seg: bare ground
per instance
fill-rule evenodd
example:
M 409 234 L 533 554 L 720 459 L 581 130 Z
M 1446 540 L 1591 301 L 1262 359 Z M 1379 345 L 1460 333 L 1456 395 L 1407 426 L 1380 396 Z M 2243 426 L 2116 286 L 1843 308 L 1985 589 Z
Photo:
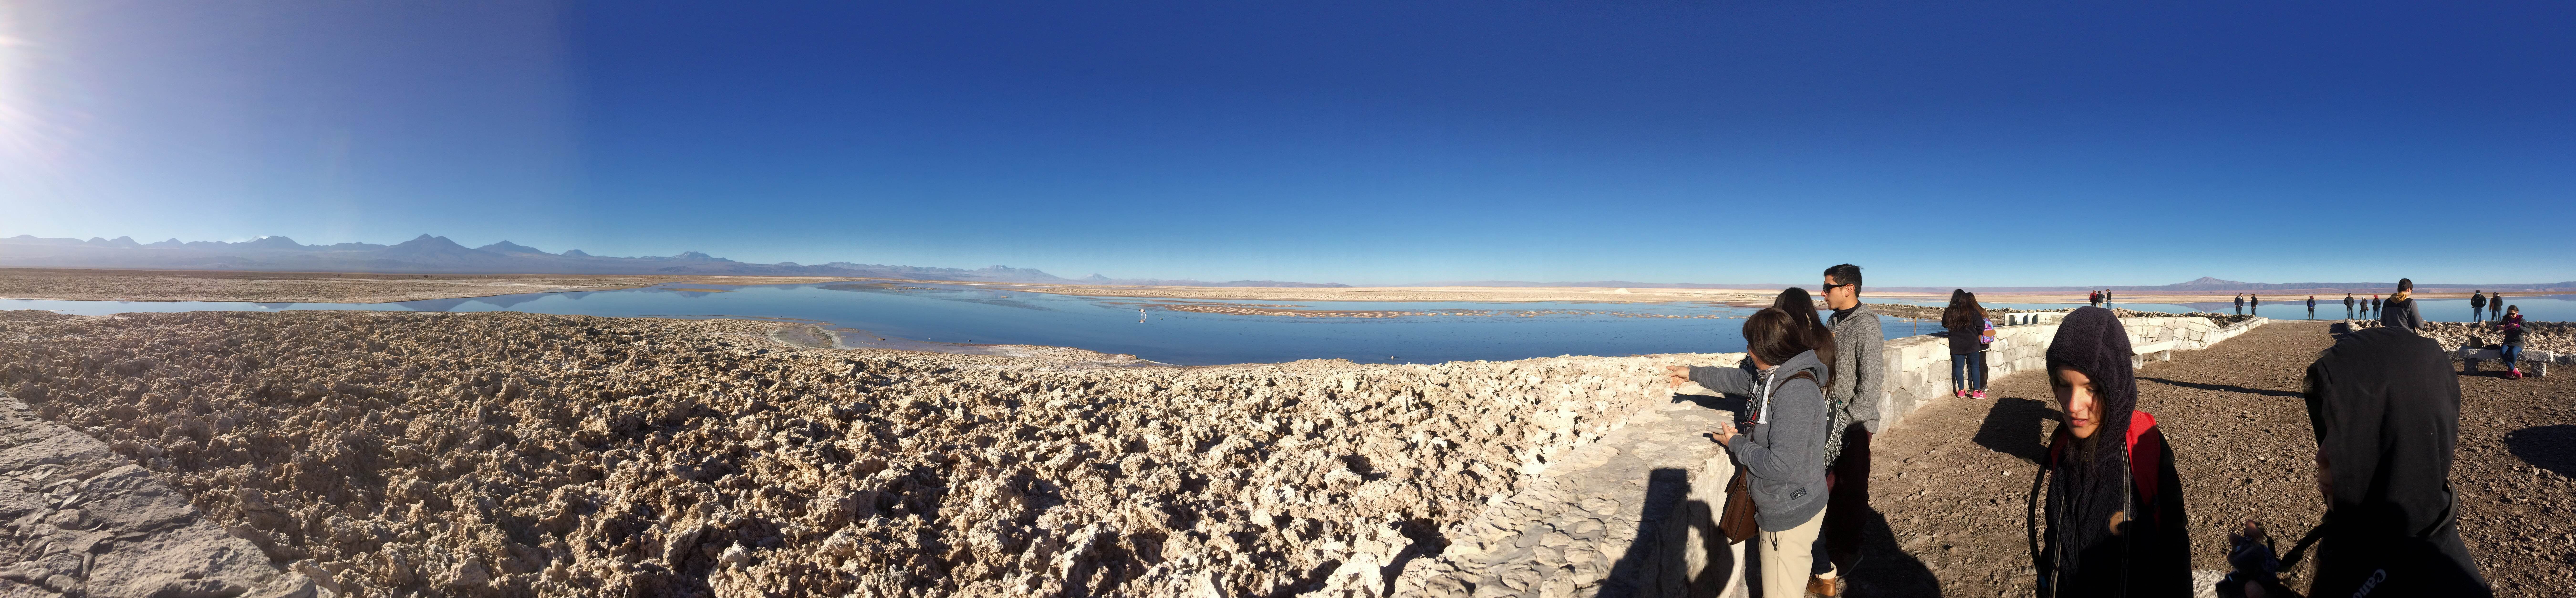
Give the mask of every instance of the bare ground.
M 2042 376 L 2023 374 L 1993 382 L 1989 400 L 1945 399 L 1910 415 L 1901 427 L 1879 437 L 1873 448 L 1872 502 L 1889 524 L 1884 536 L 1873 533 L 1864 563 L 1853 575 L 1855 596 L 2025 596 L 2035 590 L 2026 520 L 2038 465 L 2059 413 Z M 2313 526 L 2323 512 L 2313 473 L 2314 440 L 2299 393 L 2304 370 L 2317 352 L 2331 345 L 2330 323 L 2276 322 L 2203 351 L 2177 353 L 2173 361 L 2150 364 L 2139 372 L 2140 408 L 2156 416 L 2174 448 L 2186 495 L 2196 570 L 2223 571 L 2227 531 L 2246 519 L 2263 522 L 2286 545 Z M 2576 444 L 2576 376 L 2507 380 L 2489 374 L 2460 376 L 2463 398 L 2459 450 L 2451 477 L 2461 503 L 2463 537 L 2490 581 L 2502 596 L 2555 595 L 2576 584 Z M 2308 580 L 2292 577 L 2292 586 L 2304 588 Z

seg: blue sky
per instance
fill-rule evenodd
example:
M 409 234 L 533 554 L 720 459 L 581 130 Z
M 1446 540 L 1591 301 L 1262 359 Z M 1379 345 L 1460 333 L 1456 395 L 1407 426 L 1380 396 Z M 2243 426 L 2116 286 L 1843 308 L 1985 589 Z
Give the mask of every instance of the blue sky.
M 1941 286 L 2162 284 L 2207 275 L 2253 281 L 2545 282 L 2576 279 L 2576 247 L 2565 235 L 2576 202 L 2576 3 L 1621 2 L 1073 3 L 0 2 L 0 235 L 393 242 L 421 233 L 619 256 L 701 250 L 742 260 L 1038 267 L 1060 275 L 1383 283 L 1474 279 L 1802 283 L 1833 262 L 1863 263 L 1873 283 Z

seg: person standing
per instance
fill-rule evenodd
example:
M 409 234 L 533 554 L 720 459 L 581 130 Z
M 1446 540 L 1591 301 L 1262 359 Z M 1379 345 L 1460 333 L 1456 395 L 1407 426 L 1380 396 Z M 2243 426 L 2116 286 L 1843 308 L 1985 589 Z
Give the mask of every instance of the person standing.
M 2483 294 L 2482 290 L 2476 290 L 2473 294 L 2469 302 L 2472 308 L 2472 322 L 2482 323 L 2486 321 L 2484 314 L 2484 308 L 2488 305 L 2488 300 Z
M 2347 311 L 2346 320 L 2354 319 L 2355 315 L 2354 308 L 2356 300 L 2354 296 L 2349 291 L 2343 300 L 2343 304 Z
M 2502 315 L 2497 310 L 2501 309 L 2504 304 L 2504 297 L 2501 292 L 2489 295 L 2490 309 L 2488 313 L 2491 320 L 2500 320 Z
M 2311 294 L 2306 301 L 2307 315 L 2306 319 L 2313 320 L 2317 302 L 2315 297 Z
M 2244 314 L 2245 300 L 2244 294 L 2240 293 L 2234 299 L 2234 308 L 2235 314 L 2240 315 Z
M 2096 290 L 2088 293 L 2088 306 L 2093 306 L 2098 307 L 2101 302 L 2101 294 L 2099 290 Z
M 2251 313 L 2259 315 L 2259 303 L 2260 305 L 2259 295 L 2249 295 L 2248 304 L 2251 310 Z
M 1885 339 L 1879 314 L 1861 301 L 1862 268 L 1848 263 L 1829 267 L 1823 271 L 1823 295 L 1827 308 L 1833 310 L 1826 322 L 1834 341 L 1827 396 L 1831 405 L 1844 410 L 1844 424 L 1826 477 L 1831 503 L 1816 550 L 1826 557 L 1813 559 L 1811 584 L 1822 590 L 1819 594 L 1833 595 L 1839 592 L 1839 575 L 1859 563 L 1863 534 L 1869 514 L 1870 445 L 1874 434 L 1882 430 L 1880 408 L 1885 396 Z
M 1987 365 L 1985 352 L 1993 341 L 1994 327 L 1986 312 L 1976 300 L 1973 294 L 1960 289 L 1954 289 L 1950 303 L 1941 316 L 1946 331 L 1953 369 L 1954 398 L 1986 398 Z
M 2365 317 L 2370 317 L 2374 314 L 2384 313 L 2382 301 L 2380 296 L 2375 294 L 2370 300 L 2369 306 L 2365 311 Z
M 2111 290 L 2106 288 L 2102 291 L 2103 297 L 2103 307 L 2108 308 L 2113 308 L 2113 294 Z
M 2508 369 L 2507 378 L 2520 379 L 2524 376 L 2518 367 L 2524 346 L 2525 322 L 2518 310 L 2518 306 L 2501 308 L 2507 313 L 2497 319 L 2496 328 L 2503 333 L 2503 341 L 2500 346 L 2500 357 Z
M 1812 336 L 1787 312 L 1772 306 L 1750 316 L 1742 329 L 1755 370 L 1749 372 L 1741 367 L 1667 367 L 1668 383 L 1678 386 L 1690 381 L 1715 392 L 1752 396 L 1753 424 L 1740 432 L 1729 417 L 1709 437 L 1724 445 L 1746 473 L 1758 533 L 1753 540 L 1759 558 L 1764 596 L 1802 596 L 1809 590 L 1813 555 L 1829 506 L 1827 497 L 1825 448 L 1831 424 L 1825 388 L 1832 376 L 1808 342 Z
M 2136 409 L 2138 399 L 2128 333 L 2111 311 L 2081 307 L 2066 317 L 2045 353 L 2051 386 L 2063 415 L 2050 442 L 2035 502 L 2044 504 L 2044 527 L 2031 528 L 2034 564 L 2039 577 L 2038 596 L 2046 598 L 2138 595 L 2188 597 L 2194 590 L 2187 517 L 2173 451 L 2152 415 Z
M 2317 449 L 2314 478 L 2327 507 L 2319 525 L 2299 545 L 2313 546 L 2315 557 L 2308 595 L 2320 598 L 2436 596 L 2446 598 L 2482 598 L 2495 596 L 2459 535 L 2457 497 L 2450 482 L 2458 439 L 2461 393 L 2449 359 L 2436 340 L 2392 330 L 2373 329 L 2346 335 L 2307 368 L 2303 395 Z M 2265 596 L 2295 595 L 2266 572 L 2242 584 L 2263 586 Z M 2257 542 L 2269 536 L 2249 520 L 2244 536 Z M 2253 595 L 2241 586 L 2218 588 L 2221 595 Z M 2263 544 L 2239 541 L 2240 550 L 2268 553 Z M 2302 549 L 2293 549 L 2290 559 L 2294 563 Z M 2268 561 L 2265 554 L 2247 561 Z
M 2390 296 L 2380 311 L 2380 323 L 2384 326 L 2403 328 L 2412 331 L 2418 331 L 2423 327 L 2424 323 L 2411 296 L 2413 285 L 2410 279 L 2401 278 L 2398 284 L 2398 291 Z

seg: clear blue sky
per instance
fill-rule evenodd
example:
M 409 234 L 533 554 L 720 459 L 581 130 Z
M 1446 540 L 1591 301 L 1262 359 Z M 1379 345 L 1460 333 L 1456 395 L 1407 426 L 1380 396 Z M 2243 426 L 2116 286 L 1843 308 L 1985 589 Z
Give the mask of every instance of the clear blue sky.
M 2576 4 L 2375 2 L 1032 2 L 1028 3 L 36 2 L 0 2 L 0 235 L 395 242 L 426 231 L 475 245 L 506 239 L 552 251 L 665 255 L 693 249 L 742 260 L 1038 267 L 1063 276 L 1244 278 L 1371 283 L 1481 279 L 1799 283 L 1836 261 L 1867 265 L 1872 283 L 1913 285 L 2160 284 L 2206 275 L 2257 281 L 2543 282 L 2576 279 L 2576 34 Z

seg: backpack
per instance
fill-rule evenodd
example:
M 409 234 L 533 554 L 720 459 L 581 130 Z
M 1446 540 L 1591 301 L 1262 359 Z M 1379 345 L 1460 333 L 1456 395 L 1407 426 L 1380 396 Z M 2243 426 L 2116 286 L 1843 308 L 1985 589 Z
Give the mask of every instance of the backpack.
M 1844 429 L 1849 426 L 1851 419 L 1845 408 L 1847 403 L 1831 396 L 1831 392 L 1808 370 L 1801 370 L 1778 383 L 1784 386 L 1789 380 L 1805 379 L 1818 385 L 1819 394 L 1826 397 L 1828 410 L 1828 424 L 1824 460 L 1829 468 L 1839 458 Z M 1761 394 L 1756 399 L 1760 402 L 1750 407 L 1756 412 L 1767 414 L 1766 406 L 1776 392 L 1776 387 L 1765 377 L 1757 380 Z M 1767 426 L 1769 421 L 1756 421 Z

